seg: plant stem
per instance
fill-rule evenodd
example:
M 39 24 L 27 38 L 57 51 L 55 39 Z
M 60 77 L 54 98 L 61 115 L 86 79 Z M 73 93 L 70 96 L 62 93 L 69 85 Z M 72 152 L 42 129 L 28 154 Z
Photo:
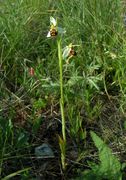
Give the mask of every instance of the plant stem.
M 62 138 L 63 138 L 61 142 L 60 140 L 61 155 L 61 161 L 63 170 L 65 170 L 65 162 L 66 146 L 66 137 L 65 126 L 65 122 L 64 107 L 64 99 L 63 84 L 63 70 L 62 55 L 62 51 L 61 42 L 62 42 L 60 38 L 57 42 L 58 44 L 58 54 L 59 64 L 60 80 L 60 108 L 61 112 L 62 124 Z
M 62 134 L 64 142 L 66 142 L 66 138 L 65 127 L 65 122 L 64 107 L 64 101 L 63 86 L 63 72 L 62 68 L 63 70 L 62 57 L 62 52 L 61 43 L 61 39 L 59 39 L 58 42 L 58 54 L 59 64 L 60 78 L 60 97 L 61 95 L 60 100 L 60 107 L 61 111 L 62 125 Z

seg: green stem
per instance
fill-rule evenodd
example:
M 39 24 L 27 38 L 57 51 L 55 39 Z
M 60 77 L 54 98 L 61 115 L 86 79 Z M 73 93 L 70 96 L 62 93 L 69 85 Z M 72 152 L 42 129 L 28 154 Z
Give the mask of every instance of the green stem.
M 58 54 L 59 64 L 60 78 L 60 96 L 61 94 L 60 101 L 60 107 L 61 111 L 62 125 L 62 133 L 64 142 L 66 142 L 66 138 L 65 127 L 65 122 L 64 107 L 64 101 L 63 86 L 63 70 L 62 55 L 61 40 L 60 38 L 58 41 Z
M 58 45 L 58 54 L 59 64 L 60 80 L 60 108 L 61 112 L 62 126 L 62 138 L 64 139 L 60 140 L 61 157 L 61 161 L 63 170 L 65 170 L 66 166 L 65 162 L 66 146 L 66 138 L 65 125 L 65 121 L 64 106 L 64 99 L 63 84 L 63 69 L 62 54 L 61 39 L 60 39 L 57 41 Z

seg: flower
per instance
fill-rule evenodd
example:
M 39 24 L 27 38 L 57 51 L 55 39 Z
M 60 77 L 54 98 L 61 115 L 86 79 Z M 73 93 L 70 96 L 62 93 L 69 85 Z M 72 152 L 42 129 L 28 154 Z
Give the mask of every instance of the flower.
M 55 19 L 51 16 L 50 19 L 50 29 L 47 35 L 47 37 L 54 37 L 58 35 L 59 34 L 64 34 L 66 32 L 65 29 L 62 28 L 57 26 L 57 20 Z
M 74 46 L 76 46 L 71 44 L 73 43 L 71 43 L 63 49 L 63 56 L 62 54 L 63 59 L 67 59 L 68 57 L 68 61 L 71 57 L 76 56 L 77 53 L 76 52 L 74 49 Z

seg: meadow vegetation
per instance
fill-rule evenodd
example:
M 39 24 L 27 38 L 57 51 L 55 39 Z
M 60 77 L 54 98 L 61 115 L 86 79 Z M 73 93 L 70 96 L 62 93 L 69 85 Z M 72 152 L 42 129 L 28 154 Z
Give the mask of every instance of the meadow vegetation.
M 100 180 L 104 179 L 111 180 L 120 180 L 126 178 L 126 151 L 125 153 L 126 145 L 126 44 L 125 3 L 120 0 L 47 0 L 1 0 L 0 3 L 0 176 L 2 180 L 13 179 L 19 179 L 23 180 L 32 179 L 36 180 L 43 179 L 83 179 L 88 180 L 92 179 Z M 54 17 L 60 27 L 65 28 L 66 32 L 59 40 L 59 34 L 55 37 L 47 38 L 47 34 L 50 28 L 50 17 Z M 42 145 L 44 143 L 48 144 L 54 152 L 54 157 L 39 157 L 35 155 L 35 148 Z M 67 62 L 62 56 L 62 50 L 72 42 L 76 55 L 71 57 Z

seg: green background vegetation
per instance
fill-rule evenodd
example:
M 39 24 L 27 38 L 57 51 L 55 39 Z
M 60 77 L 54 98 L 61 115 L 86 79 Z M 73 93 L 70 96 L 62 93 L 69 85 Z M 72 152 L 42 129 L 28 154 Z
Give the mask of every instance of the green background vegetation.
M 117 177 L 118 180 L 126 177 L 125 171 L 126 125 L 126 38 L 124 19 L 125 9 L 125 4 L 120 0 L 55 0 L 5 0 L 0 2 L 0 173 L 1 179 L 17 178 L 22 180 L 27 179 L 74 179 L 84 172 L 85 178 L 102 179 L 102 178 L 111 179 Z M 58 138 L 61 134 L 61 118 L 59 100 L 60 95 L 59 74 L 58 55 L 56 38 L 50 39 L 46 38 L 50 25 L 50 15 L 57 19 L 58 25 L 66 29 L 66 33 L 63 37 L 63 47 L 71 43 L 78 45 L 75 49 L 78 55 L 70 59 L 69 65 L 63 60 L 64 99 L 66 125 L 67 142 L 66 153 L 66 171 L 62 172 L 61 168 L 59 143 Z M 44 142 L 50 144 L 55 154 L 55 159 L 38 159 L 34 154 L 34 148 Z M 113 175 L 108 170 L 109 163 L 103 160 L 108 156 L 104 156 L 107 151 L 110 164 L 111 170 L 116 169 Z M 32 77 L 29 72 L 31 67 L 34 68 L 35 73 Z M 112 164 L 117 164 L 117 168 L 112 166 Z M 103 166 L 108 167 L 103 171 Z M 100 151 L 99 144 L 103 151 Z M 100 152 L 98 154 L 96 146 Z M 101 166 L 98 162 L 101 161 Z M 106 148 L 105 142 L 108 146 Z

